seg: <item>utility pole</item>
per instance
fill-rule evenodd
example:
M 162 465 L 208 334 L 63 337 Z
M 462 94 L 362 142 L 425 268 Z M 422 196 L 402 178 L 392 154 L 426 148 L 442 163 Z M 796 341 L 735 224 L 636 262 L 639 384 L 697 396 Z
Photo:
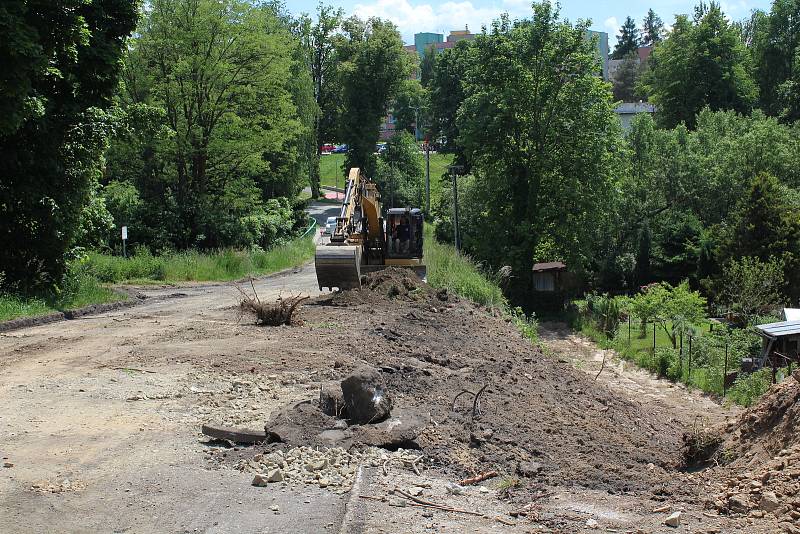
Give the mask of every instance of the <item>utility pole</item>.
M 430 143 L 426 140 L 425 148 L 426 170 L 426 181 L 425 185 L 426 191 L 426 216 L 430 217 L 430 212 L 431 208 L 430 203 Z
M 460 253 L 461 247 L 459 223 L 458 198 L 457 189 L 457 180 L 458 172 L 463 171 L 463 166 L 459 165 L 454 165 L 447 168 L 451 171 L 453 194 L 453 203 L 454 218 L 453 222 L 454 230 L 454 243 L 457 253 Z

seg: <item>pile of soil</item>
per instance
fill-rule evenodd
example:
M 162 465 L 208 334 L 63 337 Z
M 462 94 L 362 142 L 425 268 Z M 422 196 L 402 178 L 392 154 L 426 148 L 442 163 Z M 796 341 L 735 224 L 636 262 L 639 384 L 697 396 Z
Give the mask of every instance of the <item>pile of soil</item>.
M 719 432 L 723 440 L 714 455 L 714 460 L 726 464 L 709 470 L 705 478 L 713 484 L 716 490 L 706 505 L 728 514 L 747 514 L 752 517 L 768 517 L 773 514 L 786 532 L 800 532 L 800 496 L 800 428 L 796 425 L 800 414 L 800 375 L 796 373 L 794 378 L 789 378 L 771 388 L 757 404 L 742 413 L 738 419 Z
M 680 464 L 682 427 L 669 416 L 618 396 L 571 366 L 535 348 L 507 319 L 491 316 L 470 303 L 433 290 L 403 269 L 391 269 L 367 275 L 363 290 L 341 292 L 315 299 L 305 308 L 309 321 L 344 321 L 351 326 L 339 340 L 331 336 L 328 343 L 343 348 L 342 355 L 329 363 L 332 378 L 340 380 L 363 362 L 381 370 L 396 409 L 425 414 L 424 423 L 413 440 L 426 456 L 426 463 L 458 480 L 488 470 L 498 470 L 502 476 L 521 478 L 523 488 L 541 485 L 577 486 L 616 493 L 637 492 L 668 493 L 667 474 Z M 477 404 L 473 395 L 485 387 Z
M 362 287 L 360 291 L 353 290 L 336 292 L 318 299 L 319 304 L 338 306 L 347 306 L 370 303 L 379 300 L 423 301 L 429 298 L 434 292 L 430 287 L 419 279 L 411 270 L 397 267 L 391 267 L 367 274 L 361 277 Z M 449 296 L 445 293 L 440 293 L 446 300 Z

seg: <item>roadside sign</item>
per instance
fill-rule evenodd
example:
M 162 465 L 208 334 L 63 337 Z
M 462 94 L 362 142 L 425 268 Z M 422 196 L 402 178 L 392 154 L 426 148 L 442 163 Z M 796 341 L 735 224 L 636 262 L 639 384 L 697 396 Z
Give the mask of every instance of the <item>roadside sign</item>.
M 127 226 L 122 226 L 121 230 L 121 234 L 122 240 L 127 240 L 128 238 L 128 231 Z

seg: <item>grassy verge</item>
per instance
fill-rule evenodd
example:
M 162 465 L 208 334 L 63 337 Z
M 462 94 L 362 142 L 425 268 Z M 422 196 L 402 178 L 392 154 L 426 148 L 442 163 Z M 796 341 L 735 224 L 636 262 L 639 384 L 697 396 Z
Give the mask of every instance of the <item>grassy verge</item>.
M 81 273 L 70 273 L 70 279 L 63 292 L 56 294 L 24 297 L 12 295 L 0 294 L 0 322 L 23 317 L 34 317 L 58 311 L 65 311 L 75 309 L 94 304 L 101 304 L 123 300 L 128 298 L 105 287 L 94 278 Z
M 157 282 L 214 281 L 230 281 L 253 275 L 263 275 L 300 265 L 314 256 L 315 246 L 311 236 L 294 240 L 266 251 L 253 251 L 226 249 L 210 253 L 191 251 L 178 252 L 155 256 L 145 252 L 127 259 L 98 253 L 90 254 L 85 263 L 85 269 L 99 281 L 109 283 L 134 282 L 140 283 Z

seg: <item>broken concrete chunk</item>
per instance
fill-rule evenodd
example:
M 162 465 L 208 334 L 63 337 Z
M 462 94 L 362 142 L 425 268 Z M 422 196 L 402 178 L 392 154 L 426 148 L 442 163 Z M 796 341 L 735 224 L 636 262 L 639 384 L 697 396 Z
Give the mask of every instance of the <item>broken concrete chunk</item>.
M 776 493 L 767 491 L 763 493 L 761 499 L 759 503 L 759 507 L 763 510 L 767 512 L 772 512 L 776 510 L 780 507 L 780 503 L 777 498 Z
M 681 511 L 676 511 L 667 517 L 664 523 L 666 526 L 673 527 L 678 527 L 680 524 L 682 513 Z
M 381 422 L 390 416 L 392 401 L 386 390 L 384 382 L 377 370 L 373 368 L 362 366 L 342 381 L 341 386 L 345 404 L 350 420 L 358 424 L 365 424 Z
M 283 472 L 279 469 L 275 469 L 270 471 L 267 475 L 267 481 L 271 483 L 284 481 L 284 477 Z

